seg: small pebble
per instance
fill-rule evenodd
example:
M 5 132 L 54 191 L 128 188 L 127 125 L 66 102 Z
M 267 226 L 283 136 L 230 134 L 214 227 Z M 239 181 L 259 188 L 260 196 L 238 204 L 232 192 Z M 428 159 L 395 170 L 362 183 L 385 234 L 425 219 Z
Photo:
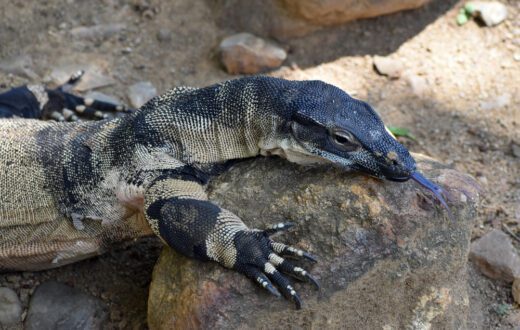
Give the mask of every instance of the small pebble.
M 80 70 L 86 71 L 79 81 L 74 87 L 74 90 L 79 91 L 85 91 L 107 86 L 111 85 L 115 83 L 114 79 L 102 73 L 103 69 L 95 65 L 88 64 L 86 65 L 75 64 L 73 65 L 69 65 L 59 66 L 53 69 L 49 75 L 48 79 L 55 85 L 60 85 L 66 82 L 70 78 L 71 74 Z
M 517 277 L 520 277 L 520 258 L 517 254 L 510 240 L 509 236 L 500 230 L 494 229 L 471 243 L 469 258 L 476 264 L 483 274 L 491 278 L 503 280 L 510 283 Z
M 520 158 L 520 145 L 514 142 L 512 142 L 511 147 L 512 155 L 517 158 Z
M 102 301 L 79 290 L 57 282 L 46 282 L 38 287 L 31 299 L 28 312 L 27 318 L 24 325 L 26 330 L 39 329 L 101 329 L 108 318 L 108 314 L 106 306 Z
M 69 32 L 73 38 L 82 39 L 87 39 L 91 40 L 96 39 L 107 39 L 123 31 L 126 27 L 126 25 L 122 23 L 113 23 L 109 24 L 100 24 L 92 26 L 82 26 L 71 29 Z
M 9 275 L 7 276 L 6 277 L 7 281 L 11 283 L 15 283 L 19 281 L 20 280 L 20 276 L 18 275 Z
M 147 81 L 141 81 L 130 86 L 127 94 L 133 107 L 138 108 L 145 104 L 149 100 L 157 95 L 157 91 L 151 82 Z
M 487 111 L 489 111 L 499 109 L 505 107 L 509 105 L 511 101 L 511 95 L 506 93 L 492 98 L 485 101 L 480 102 L 480 106 L 482 110 Z
M 406 76 L 406 80 L 411 89 L 413 94 L 417 96 L 422 96 L 427 93 L 427 92 L 429 88 L 428 81 L 424 77 L 413 74 L 409 74 Z
M 39 77 L 33 70 L 33 64 L 32 57 L 28 55 L 21 55 L 23 56 L 18 56 L 6 59 L 1 59 L 0 64 L 0 71 L 8 74 L 9 77 L 12 77 L 12 75 L 16 75 L 22 77 L 28 78 L 34 81 L 38 81 Z
M 4 326 L 8 326 L 13 325 L 21 321 L 22 307 L 21 302 L 16 293 L 11 289 L 3 286 L 0 290 L 0 325 Z
M 168 42 L 172 40 L 172 34 L 170 30 L 165 28 L 161 28 L 157 33 L 156 38 L 157 36 L 158 41 L 163 42 Z
M 392 79 L 396 79 L 400 77 L 404 67 L 401 61 L 399 60 L 388 57 L 374 56 L 373 60 L 373 64 L 379 74 L 385 75 Z
M 520 304 L 520 277 L 519 279 L 518 277 L 514 279 L 512 287 L 512 294 L 514 299 L 517 304 Z
M 253 74 L 262 72 L 279 67 L 287 57 L 285 50 L 272 43 L 248 33 L 239 33 L 223 39 L 219 46 L 221 60 L 229 74 L 238 74 L 242 73 L 249 74 Z
M 105 94 L 101 92 L 95 91 L 91 91 L 84 95 L 85 99 L 92 99 L 94 100 L 106 102 L 114 104 L 121 104 L 121 101 L 117 98 L 113 96 Z
M 471 7 L 473 16 L 477 16 L 483 21 L 485 25 L 490 27 L 498 25 L 506 19 L 508 14 L 507 7 L 503 4 L 497 1 L 473 1 L 467 3 L 466 7 Z

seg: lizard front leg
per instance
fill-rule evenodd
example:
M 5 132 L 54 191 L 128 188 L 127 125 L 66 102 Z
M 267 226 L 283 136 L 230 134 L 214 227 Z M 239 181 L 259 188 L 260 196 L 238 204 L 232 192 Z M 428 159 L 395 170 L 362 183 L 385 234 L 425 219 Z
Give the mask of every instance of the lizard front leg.
M 239 217 L 209 201 L 203 188 L 196 180 L 191 181 L 184 179 L 160 178 L 153 181 L 145 191 L 145 215 L 155 233 L 166 243 L 177 251 L 187 256 L 205 260 L 213 260 L 228 268 L 234 269 L 250 278 L 276 296 L 280 296 L 280 292 L 286 297 L 293 300 L 298 308 L 301 308 L 301 300 L 289 281 L 284 274 L 319 285 L 307 271 L 290 263 L 281 255 L 289 255 L 306 258 L 315 261 L 308 253 L 286 245 L 272 241 L 269 236 L 275 232 L 288 228 L 291 224 L 277 224 L 266 230 L 249 229 Z

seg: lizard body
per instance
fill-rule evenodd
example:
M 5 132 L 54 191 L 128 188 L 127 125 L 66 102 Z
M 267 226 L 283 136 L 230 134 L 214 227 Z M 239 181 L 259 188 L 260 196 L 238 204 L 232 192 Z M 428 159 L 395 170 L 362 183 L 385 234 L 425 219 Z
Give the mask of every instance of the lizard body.
M 174 249 L 188 256 L 204 260 L 212 260 L 243 273 L 274 294 L 282 294 L 294 300 L 300 307 L 300 299 L 283 273 L 316 283 L 309 273 L 284 259 L 284 254 L 312 258 L 306 252 L 272 241 L 269 234 L 288 228 L 289 224 L 278 224 L 265 231 L 249 228 L 235 215 L 208 200 L 204 188 L 209 179 L 223 171 L 227 162 L 262 155 L 279 155 L 292 161 L 304 164 L 319 162 L 333 164 L 351 170 L 361 170 L 371 175 L 396 181 L 408 180 L 416 173 L 415 162 L 406 149 L 388 134 L 376 113 L 368 104 L 352 98 L 338 88 L 319 81 L 293 81 L 264 77 L 250 77 L 230 81 L 203 88 L 177 88 L 151 100 L 140 109 L 123 117 L 96 122 L 56 123 L 17 119 L 0 120 L 0 269 L 17 270 L 43 269 L 62 265 L 100 253 L 113 242 L 154 233 Z

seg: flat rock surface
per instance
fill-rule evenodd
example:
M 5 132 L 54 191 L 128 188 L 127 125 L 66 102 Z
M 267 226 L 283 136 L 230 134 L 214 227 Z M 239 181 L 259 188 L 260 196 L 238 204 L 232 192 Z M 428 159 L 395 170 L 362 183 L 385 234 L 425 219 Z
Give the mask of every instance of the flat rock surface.
M 165 248 L 155 268 L 149 294 L 148 319 L 150 329 L 187 328 L 333 328 L 357 328 L 361 323 L 366 329 L 387 328 L 465 328 L 468 305 L 466 286 L 466 268 L 470 236 L 479 190 L 473 178 L 421 157 L 419 166 L 425 175 L 446 188 L 455 220 L 451 221 L 429 194 L 412 182 L 402 184 L 382 181 L 325 167 L 311 168 L 294 165 L 280 159 L 259 159 L 238 164 L 212 184 L 211 198 L 238 215 L 251 227 L 261 228 L 273 223 L 289 220 L 297 223 L 297 227 L 277 240 L 304 249 L 318 256 L 320 261 L 315 265 L 302 263 L 323 285 L 319 293 L 307 283 L 296 283 L 295 288 L 304 300 L 304 308 L 297 312 L 289 301 L 274 298 L 243 276 L 214 264 L 190 260 Z
M 29 330 L 34 329 L 65 329 L 69 330 L 76 329 L 101 329 L 102 325 L 106 321 L 108 314 L 106 310 L 106 306 L 98 299 L 88 295 L 79 290 L 57 282 L 50 281 L 39 286 L 36 290 L 30 302 L 27 318 L 25 322 L 25 329 Z

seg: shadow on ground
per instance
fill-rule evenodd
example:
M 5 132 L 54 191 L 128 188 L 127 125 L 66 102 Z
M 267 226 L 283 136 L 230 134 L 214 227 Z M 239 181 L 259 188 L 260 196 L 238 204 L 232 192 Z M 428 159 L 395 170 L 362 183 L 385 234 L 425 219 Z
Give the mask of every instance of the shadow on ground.
M 369 19 L 365 19 L 352 22 L 339 26 L 323 28 L 321 30 L 300 38 L 292 38 L 284 42 L 284 46 L 289 46 L 290 60 L 297 63 L 302 68 L 312 67 L 322 63 L 330 62 L 345 56 L 374 55 L 386 55 L 394 52 L 404 43 L 422 31 L 430 24 L 442 16 L 456 4 L 458 0 L 435 0 L 418 9 L 405 11 Z M 267 6 L 263 0 L 259 5 L 256 1 L 241 2 L 237 0 L 231 1 L 219 1 L 212 4 L 217 13 L 217 25 L 229 33 L 247 32 L 256 33 L 262 36 L 269 36 L 269 28 L 265 22 L 269 20 L 267 16 L 272 15 L 272 1 L 268 1 Z M 250 13 L 254 12 L 253 18 Z

